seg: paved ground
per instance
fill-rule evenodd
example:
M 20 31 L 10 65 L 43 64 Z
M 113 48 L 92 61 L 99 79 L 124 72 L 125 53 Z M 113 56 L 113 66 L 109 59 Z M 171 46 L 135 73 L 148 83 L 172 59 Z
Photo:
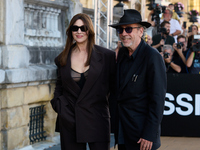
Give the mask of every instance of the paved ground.
M 188 138 L 184 137 L 161 137 L 161 140 L 162 144 L 161 142 L 162 146 L 157 150 L 200 150 L 200 137 L 198 138 L 186 137 Z M 60 145 L 58 145 L 51 147 L 44 150 L 60 150 Z M 114 140 L 112 135 L 111 137 L 111 148 L 110 150 L 118 150 L 117 147 L 114 149 L 113 144 L 114 146 Z

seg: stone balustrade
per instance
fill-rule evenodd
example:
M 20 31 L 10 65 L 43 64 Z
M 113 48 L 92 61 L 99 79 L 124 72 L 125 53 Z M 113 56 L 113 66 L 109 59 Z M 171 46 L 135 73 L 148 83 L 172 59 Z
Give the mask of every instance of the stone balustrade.
M 63 45 L 61 41 L 61 33 L 58 28 L 59 20 L 59 16 L 61 13 L 61 9 L 57 8 L 43 6 L 41 5 L 37 5 L 28 3 L 24 3 L 24 28 L 25 26 L 24 37 L 25 45 L 30 46 L 50 47 L 59 47 Z

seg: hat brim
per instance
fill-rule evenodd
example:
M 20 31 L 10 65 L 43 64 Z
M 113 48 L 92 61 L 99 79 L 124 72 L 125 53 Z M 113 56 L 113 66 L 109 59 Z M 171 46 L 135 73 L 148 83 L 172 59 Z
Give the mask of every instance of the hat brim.
M 137 23 L 133 23 L 129 22 L 131 23 L 121 23 L 110 25 L 108 26 L 115 28 L 119 27 L 118 26 L 131 24 L 135 24 Z M 147 28 L 148 28 L 152 25 L 148 22 L 139 22 L 136 24 L 139 24 L 146 27 Z

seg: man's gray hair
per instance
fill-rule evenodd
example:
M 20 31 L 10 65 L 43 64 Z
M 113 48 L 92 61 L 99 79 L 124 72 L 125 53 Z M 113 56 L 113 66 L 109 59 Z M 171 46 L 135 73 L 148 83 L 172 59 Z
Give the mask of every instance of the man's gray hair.
M 163 46 L 163 53 L 164 51 L 164 50 L 168 49 L 172 49 L 171 50 L 173 54 L 174 50 L 172 46 L 172 45 L 167 44 Z
M 143 34 L 141 38 L 143 38 L 143 40 L 146 34 L 146 29 L 147 31 L 146 27 L 140 24 L 138 24 L 138 27 L 142 27 L 144 29 Z

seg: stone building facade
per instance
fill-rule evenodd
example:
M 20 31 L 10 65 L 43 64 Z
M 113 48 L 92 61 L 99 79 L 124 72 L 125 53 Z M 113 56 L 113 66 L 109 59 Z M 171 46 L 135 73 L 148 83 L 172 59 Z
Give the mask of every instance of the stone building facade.
M 0 3 L 0 126 L 0 150 L 9 150 L 18 149 L 30 145 L 29 133 L 30 115 L 30 108 L 37 106 L 44 105 L 46 113 L 44 117 L 44 130 L 46 131 L 45 136 L 47 136 L 47 140 L 51 140 L 55 135 L 55 131 L 54 133 L 56 115 L 52 109 L 49 102 L 53 95 L 55 85 L 56 73 L 56 68 L 54 64 L 54 58 L 63 50 L 66 38 L 65 35 L 65 24 L 69 18 L 75 14 L 77 10 L 81 12 L 82 5 L 77 3 L 75 7 L 75 1 L 53 0 L 1 0 Z M 76 7 L 80 7 L 81 9 L 73 9 Z
M 46 140 L 53 141 L 53 138 L 59 133 L 55 133 L 55 128 L 56 114 L 52 109 L 49 101 L 52 99 L 55 86 L 56 72 L 56 67 L 54 64 L 54 59 L 64 48 L 66 39 L 65 32 L 70 20 L 74 14 L 81 12 L 87 13 L 92 19 L 94 22 L 94 10 L 92 9 L 83 8 L 79 0 L 0 0 L 0 150 L 10 150 L 19 149 L 31 145 L 29 137 L 30 123 L 30 108 L 43 105 L 45 110 L 44 123 L 45 136 L 47 136 Z M 114 32 L 113 39 L 115 42 L 118 38 Z M 115 23 L 119 18 L 119 16 L 114 16 Z M 102 20 L 102 25 L 105 26 L 106 20 Z M 116 43 L 112 46 L 115 47 Z

